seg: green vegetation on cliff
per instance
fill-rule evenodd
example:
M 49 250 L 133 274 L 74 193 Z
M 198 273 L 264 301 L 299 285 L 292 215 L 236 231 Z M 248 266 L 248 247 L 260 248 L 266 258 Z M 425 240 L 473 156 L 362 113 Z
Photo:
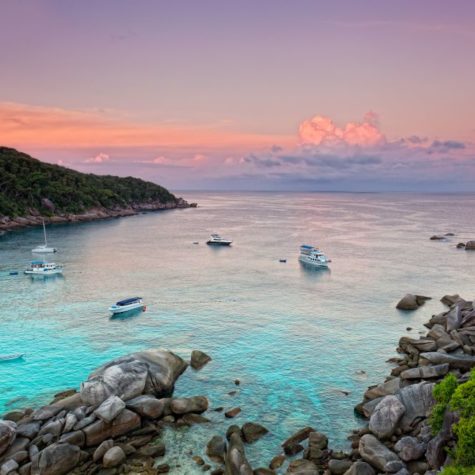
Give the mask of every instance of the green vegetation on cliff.
M 48 215 L 53 213 L 51 203 L 54 205 L 54 213 L 80 213 L 92 208 L 100 206 L 107 208 L 126 207 L 132 204 L 143 204 L 157 202 L 166 203 L 170 202 L 175 203 L 178 199 L 166 189 L 156 184 L 132 177 L 122 178 L 108 175 L 104 176 L 82 173 L 56 165 L 48 164 L 35 159 L 12 148 L 0 147 L 0 216 L 20 216 L 28 214 L 31 208 L 43 214 Z
M 433 409 L 430 420 L 433 431 L 438 432 L 442 427 L 443 416 L 446 410 L 455 412 L 459 415 L 459 420 L 452 428 L 456 438 L 453 454 L 454 464 L 444 468 L 443 475 L 471 475 L 475 473 L 475 369 L 471 372 L 469 380 L 459 385 L 454 375 L 450 374 L 445 377 L 434 389 L 434 397 L 437 402 Z

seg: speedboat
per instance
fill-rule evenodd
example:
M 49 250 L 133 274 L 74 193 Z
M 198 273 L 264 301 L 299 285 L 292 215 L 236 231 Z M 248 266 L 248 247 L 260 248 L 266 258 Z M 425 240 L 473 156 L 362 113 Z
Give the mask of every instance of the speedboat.
M 109 311 L 114 315 L 126 312 L 133 310 L 140 309 L 145 310 L 145 306 L 141 297 L 134 297 L 123 300 L 119 301 L 115 304 L 109 307 Z
M 23 272 L 28 275 L 35 276 L 45 276 L 62 274 L 63 270 L 62 266 L 58 265 L 54 263 L 49 263 L 42 261 L 32 261 L 30 267 Z
M 313 246 L 309 245 L 301 245 L 300 250 L 299 261 L 303 264 L 312 267 L 320 267 L 327 268 L 331 260 L 326 257 L 319 249 Z
M 41 253 L 39 254 L 46 253 L 53 253 L 57 252 L 57 249 L 53 247 L 49 247 L 47 243 L 46 229 L 45 226 L 44 219 L 43 221 L 43 228 L 44 240 L 44 244 L 38 245 L 36 248 L 32 249 L 32 253 Z
M 232 240 L 228 240 L 223 238 L 218 234 L 214 233 L 216 234 L 211 234 L 210 238 L 207 242 L 208 245 L 221 246 L 230 246 L 232 242 Z

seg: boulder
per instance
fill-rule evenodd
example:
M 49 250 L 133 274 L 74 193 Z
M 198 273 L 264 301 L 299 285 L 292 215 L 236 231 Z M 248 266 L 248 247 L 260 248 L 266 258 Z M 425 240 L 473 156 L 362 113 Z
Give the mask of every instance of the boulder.
M 414 339 L 407 337 L 402 337 L 399 341 L 399 345 L 401 349 L 407 353 L 411 354 L 410 347 L 414 347 L 418 352 L 428 352 L 437 350 L 437 346 L 434 340 L 428 338 Z
M 319 432 L 314 431 L 309 433 L 308 439 L 308 448 L 305 453 L 305 458 L 312 461 L 318 462 L 322 460 L 326 455 L 325 451 L 328 446 L 328 439 L 326 435 Z
M 48 422 L 44 424 L 38 434 L 39 435 L 51 434 L 54 436 L 59 436 L 61 433 L 64 426 L 64 419 L 61 419 L 57 420 L 53 420 Z
M 435 240 L 433 241 L 440 240 L 445 240 L 445 237 L 440 235 L 434 235 L 430 237 L 430 240 Z
M 362 403 L 361 409 L 362 415 L 363 415 L 368 418 L 370 418 L 376 407 L 382 400 L 385 396 L 382 396 L 371 400 L 363 404 Z
M 96 462 L 102 460 L 105 454 L 108 450 L 114 446 L 114 442 L 112 438 L 107 440 L 103 441 L 96 449 L 93 454 L 93 461 Z
M 100 367 L 91 374 L 86 382 L 81 384 L 80 396 L 83 401 L 90 405 L 98 405 L 110 396 L 115 395 L 124 400 L 132 399 L 144 393 L 154 395 L 158 397 L 166 397 L 171 396 L 176 380 L 186 370 L 187 365 L 181 358 L 169 351 L 161 349 L 153 349 L 136 353 L 116 359 Z
M 363 461 L 355 461 L 351 466 L 344 474 L 345 475 L 375 475 L 375 472 L 371 465 Z
M 107 423 L 101 420 L 99 420 L 88 426 L 83 429 L 86 436 L 86 445 L 90 447 L 98 445 L 106 439 L 113 438 L 120 436 L 139 428 L 141 425 L 141 419 L 136 413 L 125 408 L 111 423 Z
M 446 328 L 449 333 L 453 330 L 459 329 L 462 324 L 462 312 L 461 305 L 456 304 L 458 305 L 453 306 L 449 312 L 448 311 L 446 322 Z
M 121 447 L 115 446 L 107 450 L 103 457 L 103 464 L 104 468 L 109 468 L 116 467 L 122 464 L 126 460 L 126 455 Z
M 408 311 L 415 310 L 425 303 L 430 297 L 423 296 L 421 295 L 407 294 L 397 303 L 396 307 L 397 309 L 404 310 Z
M 314 463 L 309 460 L 301 459 L 291 461 L 289 465 L 286 474 L 313 475 L 319 475 L 319 471 L 317 467 Z
M 32 421 L 34 422 L 30 422 L 18 425 L 17 430 L 17 436 L 22 437 L 26 437 L 30 439 L 30 440 L 34 438 L 35 438 L 38 433 L 41 426 L 41 422 L 37 421 Z
M 210 441 L 207 443 L 206 450 L 206 455 L 212 460 L 218 463 L 224 463 L 225 456 L 226 450 L 226 442 L 224 438 L 217 435 L 212 437 Z
M 410 436 L 404 436 L 395 444 L 394 448 L 397 453 L 401 459 L 405 462 L 416 460 L 422 457 L 425 452 L 425 448 L 423 444 L 419 442 L 417 438 Z
M 411 368 L 401 372 L 400 377 L 403 379 L 409 379 L 407 380 L 416 379 L 424 379 L 439 378 L 447 374 L 449 370 L 449 364 L 447 363 L 433 366 L 426 366 Z
M 400 422 L 400 426 L 404 432 L 413 429 L 413 424 L 418 420 L 426 418 L 434 403 L 434 400 L 432 394 L 434 383 L 423 382 L 415 384 L 402 388 L 396 395 L 402 403 L 406 410 Z
M 272 459 L 269 465 L 269 468 L 273 470 L 279 469 L 284 463 L 286 459 L 285 455 L 283 454 L 279 454 Z
M 224 414 L 226 418 L 233 418 L 237 416 L 241 411 L 241 408 L 239 407 L 235 407 L 225 412 Z
M 111 422 L 123 411 L 126 406 L 125 402 L 120 398 L 118 396 L 112 395 L 102 402 L 98 408 L 93 412 L 98 418 L 107 423 Z
M 253 475 L 253 471 L 246 457 L 244 446 L 239 433 L 235 432 L 230 435 L 228 451 L 227 451 L 225 459 L 225 475 Z
M 328 463 L 328 467 L 332 475 L 342 475 L 349 470 L 352 464 L 353 463 L 349 460 L 330 459 Z
M 397 377 L 389 380 L 376 386 L 371 387 L 365 392 L 364 397 L 367 399 L 373 399 L 392 394 L 395 394 L 400 388 L 401 384 L 401 380 Z
M 205 412 L 208 408 L 208 401 L 206 397 L 202 396 L 195 396 L 188 398 L 178 398 L 172 399 L 170 407 L 173 414 L 180 415 L 191 413 L 201 413 Z
M 11 421 L 4 420 L 0 420 L 0 455 L 6 452 L 12 444 L 15 439 L 17 430 L 17 426 L 15 422 Z
M 248 422 L 243 425 L 241 429 L 243 437 L 244 442 L 248 443 L 252 443 L 258 440 L 266 434 L 268 433 L 268 429 L 258 423 Z
M 64 432 L 70 432 L 74 427 L 78 421 L 78 420 L 75 414 L 73 413 L 68 413 L 65 419 L 65 421 L 63 429 Z
M 166 398 L 162 399 L 158 399 L 152 396 L 146 395 L 142 395 L 135 398 L 126 401 L 126 407 L 132 410 L 140 415 L 140 416 L 149 418 L 154 419 L 161 417 L 163 414 L 165 409 L 166 403 L 169 400 Z
M 461 297 L 457 294 L 453 294 L 455 295 L 446 295 L 441 298 L 441 302 L 449 307 L 455 304 L 460 298 Z
M 202 368 L 210 361 L 211 361 L 211 357 L 205 353 L 201 351 L 197 350 L 193 350 L 191 356 L 190 364 L 192 368 L 196 370 L 200 370 Z
M 406 410 L 404 406 L 396 396 L 392 395 L 389 395 L 384 397 L 380 403 L 376 407 L 370 418 L 369 424 L 369 428 L 378 438 L 383 439 L 388 438 L 394 433 L 399 422 Z
M 398 456 L 384 445 L 372 434 L 366 434 L 361 437 L 359 444 L 359 452 L 361 457 L 379 471 L 384 473 L 386 470 L 386 466 L 388 462 L 401 462 Z
M 36 410 L 32 413 L 32 419 L 35 421 L 45 421 L 54 417 L 62 410 L 62 407 L 58 406 L 50 405 L 49 406 L 45 406 L 40 408 Z
M 469 370 L 475 366 L 475 357 L 466 355 L 451 355 L 439 352 L 430 352 L 421 354 L 420 364 L 427 365 L 431 364 L 434 365 L 444 364 L 447 363 L 451 369 Z
M 35 475 L 64 475 L 68 473 L 79 463 L 81 450 L 80 448 L 74 445 L 65 443 L 54 443 L 44 449 L 32 458 L 31 473 Z
M 295 433 L 287 439 L 281 444 L 283 448 L 297 444 L 307 439 L 308 438 L 310 433 L 315 432 L 315 431 L 316 430 L 311 427 L 306 427 L 302 429 L 301 429 Z
M 15 460 L 11 459 L 1 465 L 0 468 L 0 475 L 8 475 L 14 473 L 16 473 L 16 471 L 19 467 L 19 465 Z
M 60 438 L 59 437 L 59 442 L 72 444 L 81 447 L 83 447 L 85 443 L 85 436 L 83 431 L 79 430 L 80 431 L 75 431 L 69 432 L 62 434 Z
M 465 245 L 465 249 L 468 250 L 475 250 L 475 241 L 471 240 L 472 241 L 468 241 Z

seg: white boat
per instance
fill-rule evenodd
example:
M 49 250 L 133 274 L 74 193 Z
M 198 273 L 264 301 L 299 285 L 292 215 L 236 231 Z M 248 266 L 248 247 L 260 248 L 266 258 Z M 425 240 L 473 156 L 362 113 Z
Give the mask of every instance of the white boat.
M 34 253 L 53 253 L 57 252 L 57 249 L 53 247 L 48 247 L 47 240 L 46 230 L 44 220 L 43 221 L 43 222 L 44 244 L 40 245 L 39 245 L 31 251 Z
M 232 240 L 228 240 L 223 238 L 218 234 L 217 235 L 216 233 L 211 235 L 209 240 L 207 242 L 208 245 L 221 246 L 230 246 L 232 242 Z
M 11 361 L 23 358 L 24 354 L 25 353 L 15 353 L 17 354 L 0 355 L 0 362 L 5 361 Z
M 307 265 L 311 267 L 322 267 L 327 268 L 331 260 L 326 257 L 319 249 L 313 246 L 309 245 L 301 245 L 300 250 L 299 261 L 303 264 Z
M 145 306 L 141 297 L 132 297 L 134 298 L 129 298 L 118 302 L 110 307 L 109 306 L 109 311 L 114 315 L 126 312 L 133 310 L 140 309 L 145 310 Z
M 32 261 L 30 267 L 23 272 L 28 275 L 35 276 L 46 276 L 62 274 L 63 270 L 62 266 L 58 265 L 54 263 L 49 263 L 42 261 Z

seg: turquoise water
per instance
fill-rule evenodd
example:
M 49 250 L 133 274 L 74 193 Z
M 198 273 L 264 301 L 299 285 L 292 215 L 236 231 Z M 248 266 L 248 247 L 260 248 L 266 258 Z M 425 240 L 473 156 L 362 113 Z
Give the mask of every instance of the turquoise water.
M 193 439 L 200 453 L 211 433 L 220 433 L 232 422 L 261 421 L 272 433 L 247 449 L 253 464 L 267 464 L 284 438 L 307 423 L 329 434 L 333 447 L 347 447 L 346 434 L 358 424 L 352 411 L 367 385 L 378 382 L 389 372 L 385 361 L 393 354 L 399 338 L 410 325 L 414 335 L 431 314 L 443 308 L 438 300 L 443 294 L 457 292 L 472 299 L 475 254 L 453 248 L 458 241 L 475 238 L 475 195 L 434 195 L 227 193 L 184 193 L 184 198 L 200 203 L 200 208 L 140 215 L 118 220 L 48 227 L 49 242 L 60 249 L 54 260 L 65 265 L 65 277 L 42 280 L 7 275 L 10 270 L 22 270 L 31 258 L 31 249 L 42 240 L 41 228 L 10 233 L 0 238 L 0 354 L 26 352 L 25 360 L 0 364 L 0 410 L 46 403 L 55 392 L 80 385 L 92 369 L 115 356 L 150 347 L 166 347 L 187 358 L 195 347 L 209 353 L 214 360 L 200 372 L 188 370 L 177 384 L 176 395 L 208 395 L 212 407 L 242 407 L 242 415 L 230 422 L 221 413 L 210 413 L 214 428 L 193 428 L 191 433 L 168 434 L 176 441 Z M 333 259 L 330 272 L 309 271 L 300 267 L 297 258 L 299 244 L 316 243 Z M 117 299 L 137 295 L 145 297 L 148 311 L 130 319 L 110 320 L 106 308 Z M 416 313 L 404 314 L 394 309 L 395 303 L 407 291 L 435 297 Z M 232 248 L 210 248 L 203 243 L 214 230 L 234 240 Z M 445 242 L 428 241 L 431 234 L 453 232 L 458 235 Z M 178 457 L 187 450 L 182 444 L 175 444 L 171 456 Z M 237 377 L 242 381 L 238 388 L 233 383 Z

